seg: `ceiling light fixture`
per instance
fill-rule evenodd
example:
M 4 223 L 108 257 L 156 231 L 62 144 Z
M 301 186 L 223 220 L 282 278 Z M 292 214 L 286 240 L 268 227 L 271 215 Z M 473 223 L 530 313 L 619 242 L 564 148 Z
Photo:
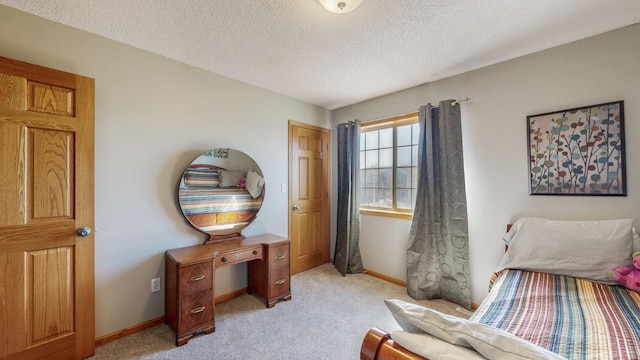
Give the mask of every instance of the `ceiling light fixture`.
M 334 13 L 343 14 L 351 11 L 358 7 L 363 0 L 318 0 L 326 9 Z

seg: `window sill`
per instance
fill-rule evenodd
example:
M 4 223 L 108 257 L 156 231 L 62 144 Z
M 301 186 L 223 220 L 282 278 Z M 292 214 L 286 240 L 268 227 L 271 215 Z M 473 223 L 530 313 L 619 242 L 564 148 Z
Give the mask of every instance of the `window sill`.
M 412 213 L 400 212 L 385 210 L 362 209 L 360 209 L 360 214 L 363 215 L 377 216 L 386 217 L 398 218 L 402 219 L 411 220 L 413 215 Z

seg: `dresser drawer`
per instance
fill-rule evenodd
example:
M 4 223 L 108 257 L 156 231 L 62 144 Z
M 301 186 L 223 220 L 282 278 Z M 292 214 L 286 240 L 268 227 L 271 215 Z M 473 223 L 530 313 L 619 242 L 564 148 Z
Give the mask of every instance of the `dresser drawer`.
M 180 267 L 179 272 L 180 272 L 179 281 L 180 293 L 186 295 L 191 294 L 205 290 L 212 289 L 213 285 L 213 261 L 208 261 Z
M 269 248 L 269 254 L 270 268 L 272 271 L 286 267 L 289 270 L 290 258 L 289 258 L 290 254 L 289 243 L 284 245 L 276 246 Z
M 290 292 L 290 278 L 289 267 L 274 270 L 270 273 L 269 278 L 270 298 L 277 298 L 289 292 Z
M 181 299 L 179 313 L 180 311 L 180 323 L 178 333 L 180 334 L 203 325 L 214 320 L 214 313 L 213 290 L 208 290 L 201 292 L 186 296 Z
M 215 258 L 216 267 L 220 267 L 226 265 L 234 264 L 258 259 L 262 259 L 263 253 L 262 246 L 257 246 L 252 248 L 236 251 L 226 252 L 221 254 Z

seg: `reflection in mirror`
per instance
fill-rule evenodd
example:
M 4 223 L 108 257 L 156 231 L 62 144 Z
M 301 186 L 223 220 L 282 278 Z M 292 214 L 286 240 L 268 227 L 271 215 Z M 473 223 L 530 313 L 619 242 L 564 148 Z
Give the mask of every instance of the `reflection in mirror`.
M 265 190 L 263 174 L 259 167 L 252 158 L 240 151 L 226 148 L 216 148 L 203 153 L 193 160 L 185 170 L 180 180 L 178 192 L 178 198 L 181 209 L 186 219 L 198 230 L 210 236 L 205 243 L 245 238 L 240 232 L 255 219 L 264 199 Z

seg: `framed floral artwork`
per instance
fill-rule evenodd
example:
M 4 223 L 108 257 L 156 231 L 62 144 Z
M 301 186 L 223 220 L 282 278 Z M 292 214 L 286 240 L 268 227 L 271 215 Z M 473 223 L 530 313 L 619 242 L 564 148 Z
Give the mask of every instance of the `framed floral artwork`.
M 531 195 L 587 195 L 626 196 L 624 121 L 623 100 L 601 104 L 535 115 L 527 116 L 529 168 L 529 186 Z

